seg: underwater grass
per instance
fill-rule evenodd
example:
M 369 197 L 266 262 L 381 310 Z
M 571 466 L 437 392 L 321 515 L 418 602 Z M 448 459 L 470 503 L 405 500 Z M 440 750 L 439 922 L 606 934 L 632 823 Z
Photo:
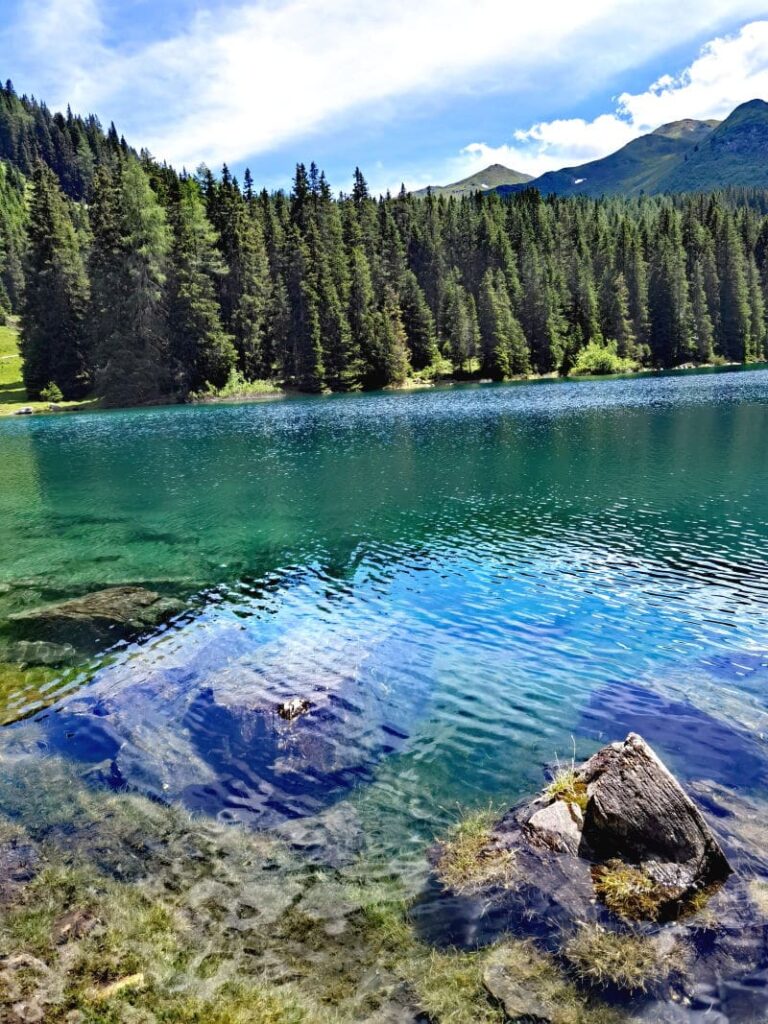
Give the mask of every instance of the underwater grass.
M 677 966 L 674 956 L 662 954 L 652 939 L 638 933 L 609 931 L 599 925 L 582 925 L 571 939 L 564 945 L 563 955 L 579 981 L 602 988 L 613 987 L 630 992 L 646 992 L 656 983 L 664 982 Z
M 492 957 L 504 956 L 511 969 L 531 962 L 529 947 L 516 940 L 472 953 L 433 949 L 419 939 L 408 918 L 411 900 L 401 880 L 379 861 L 363 860 L 338 871 L 301 862 L 280 840 L 192 816 L 132 794 L 110 793 L 84 784 L 73 767 L 53 758 L 22 767 L 0 764 L 0 802 L 16 819 L 0 818 L 0 843 L 31 845 L 39 856 L 38 873 L 9 894 L 0 921 L 0 947 L 8 955 L 0 964 L 0 1015 L 21 1000 L 47 1024 L 252 1024 L 351 1024 L 383 1014 L 385 1020 L 422 1012 L 435 1024 L 495 1024 L 505 1019 L 482 977 Z M 557 1024 L 603 1024 L 603 1020 L 549 958 L 528 979 L 532 994 L 557 993 L 561 1005 L 551 1018 Z M 488 810 L 457 832 L 472 845 L 489 834 L 496 816 Z
M 490 808 L 469 814 L 454 826 L 440 845 L 440 857 L 435 871 L 442 884 L 456 893 L 470 893 L 491 884 L 509 888 L 515 881 L 515 856 L 513 851 L 494 844 L 493 829 L 499 815 Z

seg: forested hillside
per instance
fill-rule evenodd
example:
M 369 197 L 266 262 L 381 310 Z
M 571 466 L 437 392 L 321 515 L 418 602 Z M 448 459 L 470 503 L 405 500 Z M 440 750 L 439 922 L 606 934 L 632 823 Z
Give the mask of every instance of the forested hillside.
M 257 192 L 248 173 L 241 186 L 225 167 L 217 178 L 204 167 L 192 178 L 137 154 L 94 120 L 52 117 L 39 105 L 17 98 L 8 86 L 0 103 L 0 137 L 16 148 L 0 174 L 0 308 L 21 314 L 25 383 L 32 398 L 53 384 L 69 399 L 94 392 L 112 406 L 175 399 L 232 381 L 270 379 L 304 390 L 373 388 L 402 383 L 413 372 L 427 376 L 448 361 L 455 372 L 498 379 L 531 373 L 568 373 L 586 352 L 608 355 L 621 365 L 674 366 L 683 362 L 760 360 L 765 357 L 768 274 L 768 192 L 749 191 L 636 199 L 545 198 L 532 189 L 506 199 L 490 194 L 460 198 L 371 197 L 362 174 L 356 170 L 351 193 L 336 197 L 318 168 L 298 166 L 290 194 Z M 51 124 L 59 126 L 50 155 L 40 141 Z M 9 109 L 23 127 L 9 129 Z

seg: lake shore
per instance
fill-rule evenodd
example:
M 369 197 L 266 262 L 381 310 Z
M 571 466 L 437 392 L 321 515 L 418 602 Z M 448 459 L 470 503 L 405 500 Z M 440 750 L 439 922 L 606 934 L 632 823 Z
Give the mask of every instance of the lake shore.
M 0 328 L 0 417 L 23 415 L 22 410 L 30 410 L 29 415 L 41 415 L 97 411 L 103 408 L 97 396 L 85 400 L 52 402 L 28 400 L 22 377 L 22 363 L 19 348 L 19 327 L 17 321 Z M 518 375 L 501 382 L 470 374 L 422 377 L 413 375 L 400 385 L 391 385 L 383 390 L 393 393 L 453 387 L 470 384 L 517 383 L 552 381 L 580 381 L 640 378 L 651 375 L 701 370 L 731 369 L 759 364 L 688 362 L 672 368 L 643 368 L 626 373 L 611 375 L 562 375 L 557 373 Z M 180 404 L 203 405 L 265 403 L 306 396 L 306 392 L 282 384 L 278 381 L 259 381 L 252 387 L 230 393 L 201 393 Z M 170 399 L 165 398 L 137 407 L 148 408 L 174 404 Z M 333 391 L 322 391 L 320 395 L 333 395 Z

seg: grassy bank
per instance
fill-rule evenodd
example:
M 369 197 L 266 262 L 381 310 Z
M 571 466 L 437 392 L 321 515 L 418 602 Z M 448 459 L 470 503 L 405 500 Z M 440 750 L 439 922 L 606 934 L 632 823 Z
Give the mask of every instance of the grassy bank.
M 21 370 L 21 359 L 18 346 L 18 333 L 14 326 L 0 326 L 0 415 L 8 414 L 27 404 L 27 395 L 23 384 Z
M 19 349 L 19 332 L 17 323 L 6 326 L 0 326 L 0 416 L 15 415 L 22 407 L 31 407 L 36 413 L 49 411 L 50 403 L 43 401 L 30 401 L 23 383 L 21 357 Z M 95 400 L 88 402 L 57 402 L 59 408 L 68 409 L 91 406 L 95 404 Z

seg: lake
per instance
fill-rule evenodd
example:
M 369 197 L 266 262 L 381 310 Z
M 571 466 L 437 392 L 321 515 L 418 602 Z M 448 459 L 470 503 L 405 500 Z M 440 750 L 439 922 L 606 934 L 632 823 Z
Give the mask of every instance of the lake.
M 768 370 L 621 380 L 468 386 L 409 393 L 302 398 L 263 404 L 165 408 L 0 421 L 0 713 L 0 755 L 16 784 L 0 786 L 0 811 L 31 829 L 19 780 L 33 779 L 36 796 L 50 784 L 35 840 L 60 832 L 57 802 L 82 784 L 89 800 L 113 801 L 126 793 L 184 809 L 215 827 L 294 836 L 299 823 L 341 809 L 367 877 L 417 894 L 426 876 L 425 850 L 466 808 L 509 805 L 540 787 L 552 762 L 585 757 L 632 729 L 642 733 L 684 781 L 708 780 L 740 796 L 765 799 L 768 775 Z M 115 644 L 71 645 L 59 664 L 29 665 L 18 653 L 12 617 L 43 605 L 122 585 L 145 587 L 184 605 L 169 624 Z M 274 718 L 276 704 L 294 697 L 310 701 L 310 709 L 290 724 Z M 75 815 L 66 842 L 76 844 L 79 825 Z

